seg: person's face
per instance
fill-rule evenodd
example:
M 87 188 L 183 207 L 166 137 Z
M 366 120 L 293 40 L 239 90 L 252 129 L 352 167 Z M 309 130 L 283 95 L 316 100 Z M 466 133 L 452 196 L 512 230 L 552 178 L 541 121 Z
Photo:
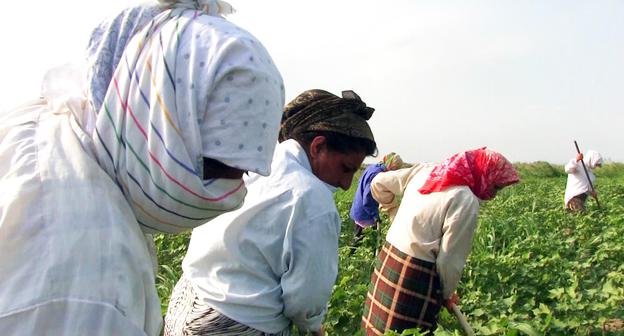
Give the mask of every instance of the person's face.
M 359 152 L 345 154 L 327 149 L 324 136 L 320 136 L 315 138 L 310 146 L 310 151 L 309 155 L 313 173 L 320 179 L 326 183 L 335 187 L 339 187 L 346 190 L 351 186 L 353 177 L 361 165 L 367 154 Z
M 504 186 L 500 186 L 496 185 L 494 187 L 493 185 L 492 196 L 494 197 L 496 196 L 498 192 L 504 188 Z

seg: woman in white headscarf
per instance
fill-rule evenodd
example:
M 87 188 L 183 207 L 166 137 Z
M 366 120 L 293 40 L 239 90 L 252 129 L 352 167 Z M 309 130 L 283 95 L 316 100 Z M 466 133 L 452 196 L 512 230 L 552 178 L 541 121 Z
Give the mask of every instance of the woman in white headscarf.
M 585 203 L 588 195 L 592 195 L 593 197 L 597 197 L 595 190 L 591 190 L 590 182 L 593 186 L 595 182 L 595 176 L 592 170 L 602 166 L 603 160 L 601 156 L 598 152 L 589 149 L 584 156 L 580 153 L 565 166 L 565 171 L 568 175 L 564 199 L 565 208 L 573 212 L 580 212 L 585 211 Z M 586 173 L 581 162 L 584 158 Z
M 159 232 L 179 232 L 193 228 L 241 205 L 246 192 L 241 176 L 247 170 L 268 176 L 273 151 L 277 138 L 284 96 L 281 76 L 261 43 L 250 34 L 218 15 L 232 11 L 228 4 L 215 0 L 170 2 L 130 19 L 105 24 L 104 36 L 115 38 L 93 38 L 91 44 L 91 57 L 116 60 L 91 64 L 90 81 L 97 77 L 100 84 L 110 82 L 105 92 L 93 90 L 86 96 L 80 83 L 81 73 L 64 68 L 52 71 L 45 77 L 42 97 L 0 117 L 0 295 L 0 329 L 3 335 L 159 335 L 162 324 L 160 306 L 154 284 L 154 271 L 144 233 Z M 98 66 L 107 66 L 116 71 L 100 76 L 96 75 Z M 109 54 L 99 43 L 108 43 L 116 53 Z M 129 28 L 116 35 L 111 33 L 126 23 Z M 101 97 L 100 109 L 93 109 L 97 104 L 95 96 Z

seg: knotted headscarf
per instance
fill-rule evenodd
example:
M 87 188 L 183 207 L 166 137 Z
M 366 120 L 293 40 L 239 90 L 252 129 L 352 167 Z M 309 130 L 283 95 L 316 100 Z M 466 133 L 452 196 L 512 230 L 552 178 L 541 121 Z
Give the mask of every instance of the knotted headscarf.
M 342 91 L 342 98 L 323 90 L 314 89 L 303 92 L 285 107 L 281 122 L 280 141 L 284 141 L 296 135 L 313 131 L 326 131 L 338 133 L 352 137 L 368 139 L 374 142 L 373 134 L 367 122 L 375 110 L 367 106 L 354 91 Z
M 419 190 L 421 194 L 428 194 L 434 192 L 441 191 L 453 186 L 463 185 L 469 187 L 474 194 L 481 200 L 487 200 L 492 199 L 495 195 L 495 188 L 501 188 L 519 182 L 519 177 L 513 165 L 501 154 L 494 151 L 484 148 L 462 152 L 454 155 L 441 164 L 435 167 L 424 184 Z
M 395 170 L 400 168 L 403 164 L 403 162 L 400 156 L 394 152 L 390 152 L 383 157 L 382 162 L 384 164 L 386 171 Z

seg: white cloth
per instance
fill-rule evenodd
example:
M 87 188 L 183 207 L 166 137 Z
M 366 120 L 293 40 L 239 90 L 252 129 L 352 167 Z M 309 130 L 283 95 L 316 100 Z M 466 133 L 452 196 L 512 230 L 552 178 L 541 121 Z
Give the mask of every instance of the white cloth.
M 581 194 L 591 192 L 591 187 L 589 181 L 594 184 L 596 177 L 592 170 L 603 163 L 602 157 L 597 151 L 588 150 L 584 157 L 585 166 L 588 174 L 586 174 L 580 161 L 576 161 L 576 158 L 572 159 L 565 165 L 564 170 L 568 174 L 566 188 L 564 198 L 564 205 L 567 206 L 568 202 L 574 197 Z M 589 175 L 590 180 L 586 177 Z
M 99 111 L 113 75 L 127 45 L 131 38 L 155 17 L 164 10 L 164 6 L 154 3 L 152 4 L 145 4 L 127 8 L 114 16 L 103 21 L 92 31 L 87 49 L 86 66 L 87 95 L 90 102 L 95 110 Z
M 173 6 L 192 8 L 200 9 L 211 15 L 226 15 L 231 14 L 235 12 L 234 8 L 227 2 L 222 0 L 158 0 L 158 2 L 164 5 Z
M 278 144 L 274 156 L 271 175 L 265 178 L 253 173 L 246 182 L 249 191 L 242 208 L 215 218 L 208 224 L 194 229 L 186 257 L 183 262 L 184 276 L 190 280 L 198 297 L 221 313 L 238 322 L 268 333 L 280 332 L 292 323 L 302 330 L 317 331 L 321 325 L 337 274 L 338 252 L 338 241 L 341 223 L 332 194 L 336 189 L 326 184 L 313 175 L 308 159 L 302 147 L 293 139 Z
M 146 242 L 134 213 L 135 198 L 124 199 L 123 189 L 116 184 L 117 174 L 107 174 L 102 168 L 108 157 L 96 153 L 96 142 L 101 145 L 106 132 L 129 149 L 143 127 L 148 129 L 159 151 L 143 151 L 135 162 L 118 156 L 112 171 L 117 172 L 120 165 L 131 164 L 130 169 L 124 171 L 126 178 L 135 178 L 145 197 L 155 204 L 159 198 L 147 192 L 162 191 L 175 196 L 159 179 L 178 177 L 165 170 L 174 165 L 162 159 L 181 148 L 158 147 L 173 137 L 166 133 L 154 135 L 155 129 L 164 123 L 162 114 L 142 120 L 145 124 L 119 128 L 101 127 L 98 132 L 90 133 L 90 109 L 76 69 L 56 69 L 49 73 L 43 86 L 46 97 L 0 116 L 0 269 L 0 328 L 2 335 L 158 335 L 162 324 L 159 300 L 156 294 L 152 259 L 153 242 Z M 181 41 L 179 62 L 187 61 L 185 51 L 193 52 L 191 40 L 200 39 L 200 56 L 215 62 L 205 64 L 211 79 L 194 77 L 202 62 L 171 67 L 154 70 L 153 86 L 163 85 L 163 74 L 179 74 L 183 78 L 198 80 L 199 94 L 189 93 L 194 87 L 181 85 L 176 92 L 180 97 L 165 97 L 163 104 L 172 103 L 189 114 L 178 117 L 196 125 L 194 131 L 180 125 L 187 135 L 197 134 L 197 127 L 211 115 L 217 116 L 232 111 L 218 103 L 211 103 L 206 95 L 235 93 L 240 104 L 232 107 L 234 116 L 220 121 L 220 128 L 213 134 L 229 134 L 242 139 L 240 129 L 246 126 L 240 118 L 248 116 L 257 122 L 247 135 L 270 134 L 249 141 L 255 145 L 269 143 L 264 149 L 272 152 L 277 135 L 283 90 L 279 74 L 261 45 L 250 35 L 223 20 L 189 10 L 193 23 L 187 26 L 195 29 L 180 31 L 169 40 Z M 125 109 L 144 97 L 139 90 L 123 92 L 132 95 L 135 100 L 124 100 L 123 108 L 112 108 L 99 115 L 132 119 L 137 116 Z M 231 185 L 242 185 L 242 181 L 220 180 L 198 181 L 199 187 L 214 193 Z M 245 193 L 240 187 L 230 202 L 220 209 L 209 209 L 213 215 L 239 206 Z M 175 231 L 188 228 L 175 219 L 156 228 L 165 231 Z M 268 164 L 272 156 L 251 146 L 249 158 L 263 157 L 259 165 Z M 237 81 L 241 73 L 245 76 L 258 75 L 257 79 L 244 86 Z M 136 171 L 146 162 L 161 175 Z M 247 95 L 257 95 L 263 99 L 252 105 Z M 148 100 L 162 100 L 161 92 L 153 92 Z M 170 198 L 167 204 L 184 202 L 184 197 Z M 185 202 L 185 207 L 201 207 L 205 204 Z M 255 66 L 254 57 L 262 58 L 262 65 Z M 165 45 L 169 42 L 166 37 L 157 40 Z M 208 53 L 206 44 L 216 44 Z M 206 105 L 193 105 L 204 99 Z M 115 78 L 115 89 L 122 78 Z M 274 98 L 273 106 L 264 102 Z M 155 183 L 148 188 L 140 183 Z M 256 116 L 271 114 L 267 119 Z M 196 170 L 191 178 L 200 176 Z M 186 162 L 196 166 L 198 161 Z
M 425 164 L 417 164 L 412 167 L 398 170 L 379 173 L 371 183 L 373 197 L 379 202 L 381 207 L 387 209 L 395 209 L 396 197 L 402 195 L 401 203 L 385 239 L 401 251 L 415 258 L 435 263 L 441 281 L 444 299 L 448 299 L 455 290 L 460 279 L 472 244 L 472 239 L 476 226 L 479 209 L 479 200 L 467 186 L 457 186 L 438 192 L 423 195 L 418 191 L 428 177 L 434 166 Z
M 284 96 L 281 77 L 266 51 L 254 37 L 221 17 L 211 16 L 195 10 L 177 8 L 163 11 L 128 43 L 96 118 L 96 128 L 93 135 L 98 162 L 122 189 L 139 222 L 147 232 L 160 231 L 175 233 L 201 225 L 221 213 L 239 207 L 246 193 L 242 179 L 202 180 L 202 156 L 214 159 L 233 167 L 268 175 L 273 151 L 276 143 Z
M 158 335 L 162 324 L 159 300 L 156 291 L 152 264 L 146 242 L 131 210 L 119 189 L 89 153 L 88 136 L 82 132 L 69 110 L 60 105 L 54 114 L 46 101 L 42 99 L 2 115 L 0 121 L 0 234 L 0 331 L 5 335 Z

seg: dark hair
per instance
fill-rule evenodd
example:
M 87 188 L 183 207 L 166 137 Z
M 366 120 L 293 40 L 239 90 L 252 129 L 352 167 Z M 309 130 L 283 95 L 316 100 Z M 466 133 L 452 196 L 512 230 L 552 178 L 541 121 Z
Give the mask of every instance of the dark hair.
M 308 148 L 314 138 L 318 136 L 324 136 L 326 139 L 328 148 L 333 151 L 335 151 L 343 154 L 347 154 L 357 152 L 364 153 L 368 156 L 377 156 L 377 150 L 376 143 L 369 139 L 349 136 L 340 133 L 328 131 L 308 131 L 291 136 L 296 140 L 301 143 L 304 147 Z

